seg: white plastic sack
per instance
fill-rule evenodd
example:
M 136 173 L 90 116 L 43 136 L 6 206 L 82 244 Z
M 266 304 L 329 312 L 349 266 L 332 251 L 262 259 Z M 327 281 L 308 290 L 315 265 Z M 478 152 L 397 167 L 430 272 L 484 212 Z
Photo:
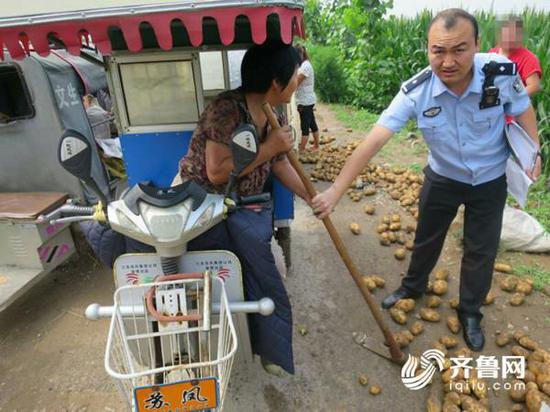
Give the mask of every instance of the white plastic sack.
M 511 250 L 540 253 L 550 251 L 550 236 L 535 218 L 523 211 L 506 205 L 504 210 L 503 221 L 500 243 L 500 247 L 506 250 Z

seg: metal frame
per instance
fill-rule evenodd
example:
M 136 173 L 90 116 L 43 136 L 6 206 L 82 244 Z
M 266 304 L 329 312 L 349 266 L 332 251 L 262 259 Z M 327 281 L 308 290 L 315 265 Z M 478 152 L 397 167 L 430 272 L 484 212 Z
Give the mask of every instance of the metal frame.
M 118 16 L 130 16 L 142 14 L 161 12 L 179 11 L 186 10 L 193 11 L 214 8 L 245 7 L 244 6 L 254 7 L 279 6 L 294 8 L 304 8 L 304 0 L 194 0 L 191 1 L 174 1 L 169 3 L 161 4 L 155 3 L 147 5 L 139 4 L 108 7 L 51 13 L 30 14 L 25 16 L 0 18 L 0 27 L 6 27 L 30 24 L 37 24 L 55 22 L 62 22 Z M 84 4 L 89 5 L 89 1 Z M 73 8 L 76 5 L 71 4 Z
M 187 48 L 185 49 L 175 49 L 172 51 L 143 51 L 138 54 L 127 52 L 114 52 L 113 56 L 106 58 L 106 63 L 108 67 L 108 76 L 109 84 L 115 96 L 115 102 L 118 114 L 118 119 L 117 121 L 120 131 L 125 134 L 136 133 L 193 131 L 196 126 L 196 122 L 190 123 L 180 123 L 161 125 L 137 126 L 131 126 L 129 120 L 120 71 L 120 64 L 142 62 L 140 63 L 170 61 L 190 61 L 192 65 L 193 77 L 195 85 L 196 99 L 197 108 L 199 116 L 204 109 L 204 99 L 202 81 L 200 69 L 199 55 L 196 49 Z

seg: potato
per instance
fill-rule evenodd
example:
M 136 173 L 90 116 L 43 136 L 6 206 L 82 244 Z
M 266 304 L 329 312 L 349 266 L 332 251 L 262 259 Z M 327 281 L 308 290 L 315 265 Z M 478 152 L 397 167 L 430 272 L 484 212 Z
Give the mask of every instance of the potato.
M 514 293 L 510 299 L 509 300 L 510 305 L 515 306 L 519 306 L 523 304 L 526 296 L 521 293 Z
M 393 232 L 388 232 L 388 239 L 389 239 L 391 243 L 395 243 L 397 241 L 397 237 L 395 233 Z
M 397 214 L 395 214 L 391 216 L 391 219 L 390 217 L 392 223 L 399 223 L 401 220 L 400 216 Z
M 415 308 L 415 304 L 416 304 L 414 299 L 401 299 L 399 300 L 398 300 L 394 306 L 394 307 L 403 311 L 407 313 L 413 311 Z
M 449 270 L 445 269 L 440 269 L 436 271 L 434 276 L 436 280 L 447 280 L 449 275 Z
M 476 378 L 471 376 L 468 380 L 469 385 L 472 391 L 476 396 L 478 399 L 482 399 L 487 397 L 488 385 L 486 382 L 481 379 Z
M 306 336 L 308 333 L 309 332 L 306 326 L 299 326 L 298 329 L 299 334 L 302 336 Z
M 354 223 L 350 223 L 349 228 L 352 233 L 356 235 L 359 235 L 361 231 L 360 227 L 358 223 L 352 222 Z
M 416 230 L 416 224 L 408 224 L 405 229 L 407 233 L 414 233 Z
M 523 412 L 524 410 L 523 405 L 518 403 L 517 403 L 512 406 L 512 412 Z
M 365 213 L 369 215 L 371 215 L 375 214 L 375 207 L 371 205 L 365 205 L 364 210 Z
M 515 331 L 513 336 L 517 343 L 518 342 L 519 344 L 519 341 L 522 337 L 527 336 L 526 332 L 524 330 L 520 329 L 516 330 L 518 331 Z
M 405 259 L 406 255 L 406 250 L 402 248 L 399 248 L 394 251 L 394 256 L 397 260 L 401 260 Z
M 389 226 L 391 223 L 391 217 L 387 215 L 384 215 L 382 219 L 382 223 L 383 223 Z
M 406 249 L 411 250 L 411 252 L 414 248 L 414 241 L 410 240 L 408 241 L 406 241 L 405 245 Z
M 528 370 L 526 370 L 525 373 L 524 379 L 523 379 L 525 383 L 534 382 L 536 382 L 536 376 L 532 371 Z
M 550 375 L 548 374 L 539 373 L 536 378 L 536 382 L 539 388 L 540 388 L 545 384 L 549 384 L 550 382 Z
M 391 245 L 391 243 L 389 239 L 384 237 L 380 237 L 379 240 L 381 245 L 383 246 L 387 246 Z
M 387 231 L 389 227 L 387 224 L 380 224 L 379 226 L 378 224 L 376 231 L 380 234 Z
M 527 295 L 531 294 L 532 290 L 532 285 L 527 282 L 523 280 L 519 280 L 515 288 L 515 291 L 522 294 Z
M 489 291 L 483 303 L 485 305 L 490 305 L 494 303 L 495 299 L 495 298 L 494 294 L 490 291 Z
M 460 298 L 456 297 L 449 300 L 449 305 L 451 309 L 457 309 L 459 304 L 459 299 Z
M 430 282 L 429 280 L 426 288 L 425 293 L 432 293 L 433 291 L 433 283 L 430 279 Z
M 528 392 L 527 390 L 525 402 L 527 407 L 528 412 L 539 412 L 541 408 L 543 399 L 544 399 L 544 395 L 538 390 L 529 390 Z
M 440 306 L 441 302 L 441 298 L 438 296 L 432 295 L 427 298 L 425 303 L 426 307 L 431 308 L 436 308 Z
M 461 403 L 464 408 L 465 400 L 462 395 L 470 395 L 471 391 L 470 387 L 466 381 L 462 380 L 453 380 L 452 391 L 458 393 L 461 397 Z M 473 397 L 471 400 L 474 401 Z M 465 402 L 468 403 L 468 401 Z
M 370 196 L 376 194 L 376 189 L 373 187 L 368 187 L 363 190 L 363 194 L 366 196 Z
M 461 400 L 460 395 L 455 392 L 450 392 L 445 395 L 444 400 L 446 402 L 459 406 L 461 405 Z
M 437 342 L 432 345 L 432 348 L 438 350 L 443 353 L 445 357 L 448 355 L 448 351 L 446 347 L 442 344 L 439 342 Z
M 538 349 L 539 346 L 537 342 L 527 336 L 523 336 L 525 337 L 520 338 L 518 343 L 523 347 L 530 350 L 534 351 L 534 350 Z
M 507 277 L 501 280 L 499 285 L 500 285 L 501 290 L 508 292 L 513 292 L 518 282 L 518 278 L 514 276 L 507 276 Z
M 433 283 L 433 292 L 437 295 L 442 295 L 448 292 L 448 285 L 446 281 L 444 280 L 435 280 Z
M 513 269 L 512 268 L 509 264 L 499 263 L 495 263 L 494 268 L 495 271 L 503 273 L 513 273 Z
M 472 351 L 468 348 L 466 347 L 464 347 L 460 349 L 456 351 L 455 352 L 455 357 L 472 357 Z
M 449 316 L 447 319 L 446 324 L 447 322 L 447 326 L 452 333 L 457 334 L 459 331 L 461 326 L 459 321 L 457 317 L 453 316 Z
M 367 376 L 365 375 L 361 375 L 358 377 L 358 381 L 360 385 L 365 386 L 367 385 L 369 380 Z
M 448 349 L 450 349 L 456 347 L 458 344 L 458 339 L 454 336 L 444 336 L 439 339 L 439 342 L 443 344 Z
M 391 318 L 397 323 L 401 325 L 402 325 L 406 324 L 407 320 L 407 316 L 405 312 L 395 307 L 393 307 L 389 310 Z
M 390 224 L 389 229 L 392 231 L 399 231 L 401 228 L 401 224 L 397 222 L 395 222 Z
M 529 356 L 530 352 L 526 349 L 520 346 L 516 346 L 513 346 L 511 350 L 512 354 L 516 356 L 523 356 L 526 358 Z
M 529 360 L 534 360 L 536 361 L 550 363 L 550 353 L 543 349 L 538 348 L 530 355 Z
M 375 283 L 378 288 L 381 288 L 385 287 L 385 280 L 381 277 L 377 275 L 371 275 L 370 277 Z
M 430 394 L 427 400 L 426 405 L 426 411 L 429 412 L 442 412 L 442 405 L 440 400 L 437 396 L 436 394 Z
M 423 332 L 424 330 L 424 325 L 422 322 L 418 321 L 416 321 L 409 327 L 409 331 L 415 336 L 417 336 Z
M 540 390 L 546 395 L 550 397 L 550 383 L 546 382 L 541 385 Z
M 506 334 L 501 334 L 496 337 L 495 342 L 497 346 L 502 347 L 503 347 L 509 344 L 511 340 L 511 336 L 510 335 L 505 333 Z
M 421 318 L 427 321 L 434 322 L 438 322 L 440 321 L 440 317 L 439 313 L 432 309 L 428 308 L 421 308 L 420 310 L 420 314 Z
M 526 390 L 525 388 L 521 389 L 523 385 L 523 382 L 519 380 L 515 380 L 511 382 L 511 388 L 508 392 L 510 398 L 515 402 L 525 402 Z
M 377 385 L 372 385 L 369 389 L 369 393 L 375 396 L 381 393 L 382 391 L 381 387 Z
M 461 408 L 454 404 L 449 402 L 445 402 L 443 403 L 442 412 L 461 412 Z
M 365 286 L 366 286 L 369 291 L 372 291 L 376 289 L 376 284 L 374 280 L 371 277 L 367 276 L 363 276 L 361 279 L 361 283 Z
M 397 243 L 402 244 L 400 245 L 405 245 L 407 241 L 405 237 L 402 233 L 398 233 L 400 234 L 397 234 L 397 240 L 396 238 Z
M 400 348 L 404 348 L 408 346 L 410 344 L 411 340 L 408 339 L 408 336 L 406 336 L 402 333 L 401 332 L 399 333 L 394 334 L 394 338 L 399 347 Z

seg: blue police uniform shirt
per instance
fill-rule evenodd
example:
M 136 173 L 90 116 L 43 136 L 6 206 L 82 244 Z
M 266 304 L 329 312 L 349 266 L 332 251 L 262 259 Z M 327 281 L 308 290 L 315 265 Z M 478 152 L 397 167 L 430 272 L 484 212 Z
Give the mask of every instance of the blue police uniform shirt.
M 497 54 L 479 53 L 474 56 L 473 79 L 461 97 L 450 91 L 435 74 L 407 93 L 401 90 L 380 117 L 377 124 L 395 132 L 400 131 L 410 119 L 416 118 L 418 127 L 422 132 L 429 149 L 428 164 L 435 173 L 457 181 L 473 185 L 478 185 L 498 178 L 504 174 L 509 151 L 504 134 L 505 114 L 515 116 L 522 114 L 529 108 L 530 100 L 518 76 L 508 75 L 495 76 L 494 85 L 500 89 L 500 105 L 484 109 L 479 108 L 485 75 L 482 71 L 483 66 L 491 60 L 499 62 L 511 62 L 506 58 Z M 408 84 L 413 78 L 403 84 Z

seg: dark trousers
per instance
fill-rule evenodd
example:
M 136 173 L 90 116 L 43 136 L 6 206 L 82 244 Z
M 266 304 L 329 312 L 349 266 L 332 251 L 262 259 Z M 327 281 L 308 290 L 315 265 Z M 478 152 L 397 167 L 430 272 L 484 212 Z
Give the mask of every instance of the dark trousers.
M 300 120 L 302 136 L 308 136 L 310 131 L 314 133 L 319 130 L 316 121 L 314 113 L 314 105 L 310 105 L 306 106 L 299 104 L 297 108 L 300 116 Z
M 464 250 L 461 265 L 459 314 L 481 316 L 480 308 L 491 286 L 494 263 L 500 238 L 503 211 L 507 194 L 506 175 L 486 183 L 474 186 L 440 176 L 427 167 L 425 171 L 425 181 L 421 191 L 419 205 L 419 215 L 414 247 L 408 272 L 402 283 L 405 288 L 416 293 L 423 293 L 426 289 L 430 274 L 436 264 L 441 252 L 448 229 L 455 216 L 460 205 L 465 204 L 464 227 Z

